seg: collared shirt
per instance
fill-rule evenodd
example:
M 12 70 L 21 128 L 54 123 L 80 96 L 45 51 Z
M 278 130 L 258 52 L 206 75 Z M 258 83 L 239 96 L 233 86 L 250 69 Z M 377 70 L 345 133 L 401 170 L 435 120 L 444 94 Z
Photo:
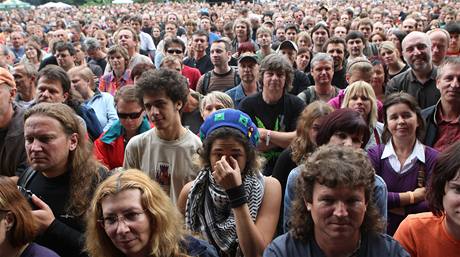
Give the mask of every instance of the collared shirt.
M 438 127 L 435 144 L 432 147 L 441 152 L 454 143 L 460 140 L 460 116 L 453 120 L 447 120 L 445 116 L 443 115 L 442 110 L 442 106 L 437 104 L 435 114 L 435 122 Z
M 148 34 L 144 32 L 141 31 L 139 35 L 140 39 L 140 49 L 141 49 L 145 51 L 155 51 L 156 48 L 153 41 L 152 37 Z
M 437 69 L 433 66 L 429 79 L 424 83 L 419 82 L 412 69 L 410 69 L 396 76 L 389 81 L 387 85 L 385 94 L 388 95 L 392 93 L 397 92 L 403 91 L 415 97 L 419 105 L 423 109 L 429 107 L 436 104 L 440 98 L 440 93 L 436 86 L 436 81 Z
M 390 140 L 385 146 L 384 150 L 381 156 L 381 160 L 388 158 L 389 162 L 391 166 L 397 173 L 402 174 L 406 172 L 412 168 L 416 164 L 417 160 L 422 161 L 420 162 L 425 163 L 425 148 L 423 144 L 417 139 L 412 152 L 406 160 L 402 167 L 397 156 L 391 140 Z
M 128 69 L 126 69 L 122 77 L 118 80 L 116 78 L 113 72 L 111 72 L 101 77 L 99 85 L 99 90 L 102 92 L 107 92 L 114 96 L 119 88 L 126 85 L 130 84 L 134 83 L 133 82 L 130 77 L 131 71 Z
M 242 99 L 247 96 L 244 91 L 243 88 L 242 81 L 239 85 L 231 89 L 226 91 L 225 93 L 231 97 L 234 103 L 235 108 L 237 108 Z M 258 83 L 257 84 L 257 92 L 260 92 L 260 87 Z

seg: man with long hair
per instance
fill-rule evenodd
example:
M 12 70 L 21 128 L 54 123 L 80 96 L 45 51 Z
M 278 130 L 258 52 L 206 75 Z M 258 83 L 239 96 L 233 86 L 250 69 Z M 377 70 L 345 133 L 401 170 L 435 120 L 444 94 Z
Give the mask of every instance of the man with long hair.
M 19 179 L 18 185 L 30 191 L 34 194 L 31 199 L 34 210 L 32 214 L 37 224 L 36 229 L 38 236 L 35 241 L 40 244 L 49 248 L 56 252 L 61 256 L 76 257 L 88 256 L 83 252 L 83 237 L 84 217 L 93 192 L 98 183 L 105 177 L 106 171 L 94 158 L 86 133 L 77 116 L 69 106 L 61 103 L 42 103 L 34 106 L 26 111 L 24 129 L 25 146 L 30 168 L 26 169 Z

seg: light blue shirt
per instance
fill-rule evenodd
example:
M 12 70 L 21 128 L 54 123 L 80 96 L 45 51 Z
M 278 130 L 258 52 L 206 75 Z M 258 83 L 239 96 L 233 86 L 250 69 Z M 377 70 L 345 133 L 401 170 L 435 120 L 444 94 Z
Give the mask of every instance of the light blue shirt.
M 101 92 L 97 89 L 93 97 L 86 101 L 85 105 L 90 107 L 94 110 L 102 128 L 103 128 L 103 131 L 107 131 L 111 126 L 114 122 L 118 120 L 117 112 L 116 111 L 114 101 L 114 97 L 109 93 L 105 92 Z

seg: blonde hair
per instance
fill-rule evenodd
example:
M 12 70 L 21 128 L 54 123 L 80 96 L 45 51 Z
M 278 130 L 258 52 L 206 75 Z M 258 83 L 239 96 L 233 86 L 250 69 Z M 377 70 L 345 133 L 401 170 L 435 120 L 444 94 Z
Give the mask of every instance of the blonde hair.
M 234 105 L 233 101 L 231 97 L 225 93 L 218 91 L 212 91 L 203 97 L 200 103 L 199 109 L 201 114 L 203 114 L 205 108 L 208 103 L 218 102 L 222 104 L 225 108 L 229 108 L 233 109 Z
M 395 45 L 392 41 L 384 41 L 380 44 L 380 48 L 379 52 L 380 51 L 383 49 L 389 50 L 395 52 L 397 52 L 399 56 L 400 55 L 399 51 Z
M 76 75 L 85 80 L 89 83 L 90 88 L 94 91 L 95 89 L 94 74 L 91 70 L 91 69 L 86 66 L 76 66 L 72 68 L 67 72 L 69 76 Z
M 151 232 L 149 257 L 176 256 L 187 256 L 181 247 L 181 243 L 184 239 L 185 235 L 183 228 L 183 218 L 177 209 L 158 183 L 152 180 L 140 170 L 132 169 L 119 172 L 111 176 L 101 183 L 97 189 L 92 200 L 87 221 L 86 236 L 86 249 L 91 257 L 123 257 L 124 255 L 120 250 L 115 247 L 102 226 L 97 223 L 103 216 L 102 207 L 101 203 L 107 196 L 116 195 L 122 191 L 136 189 L 140 190 L 141 194 L 141 203 L 153 227 Z
M 341 108 L 347 108 L 350 101 L 355 95 L 360 94 L 366 97 L 370 100 L 371 104 L 371 109 L 366 121 L 370 127 L 374 128 L 377 122 L 378 114 L 377 99 L 374 91 L 372 87 L 369 83 L 362 81 L 356 81 L 347 87 L 345 91 L 345 95 L 342 103 Z

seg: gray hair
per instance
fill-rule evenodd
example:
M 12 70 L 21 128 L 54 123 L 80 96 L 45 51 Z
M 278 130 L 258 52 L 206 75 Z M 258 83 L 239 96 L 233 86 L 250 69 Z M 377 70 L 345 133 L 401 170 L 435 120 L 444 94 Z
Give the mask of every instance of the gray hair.
M 101 46 L 98 40 L 94 38 L 88 38 L 84 41 L 84 45 L 86 45 L 87 52 L 88 51 L 94 51 L 101 48 Z
M 438 68 L 437 72 L 437 76 L 436 79 L 440 79 L 442 76 L 445 70 L 445 67 L 448 65 L 460 65 L 460 57 L 446 57 L 442 63 Z
M 23 62 L 14 66 L 15 68 L 21 66 L 22 66 L 24 70 L 27 75 L 27 76 L 31 77 L 35 77 L 36 78 L 38 74 L 38 71 L 36 67 L 32 63 L 28 62 Z
M 331 63 L 333 67 L 334 63 L 334 61 L 332 57 L 329 54 L 325 53 L 316 53 L 312 59 L 311 62 L 311 69 L 313 69 L 316 64 L 317 63 L 321 61 L 326 61 Z

